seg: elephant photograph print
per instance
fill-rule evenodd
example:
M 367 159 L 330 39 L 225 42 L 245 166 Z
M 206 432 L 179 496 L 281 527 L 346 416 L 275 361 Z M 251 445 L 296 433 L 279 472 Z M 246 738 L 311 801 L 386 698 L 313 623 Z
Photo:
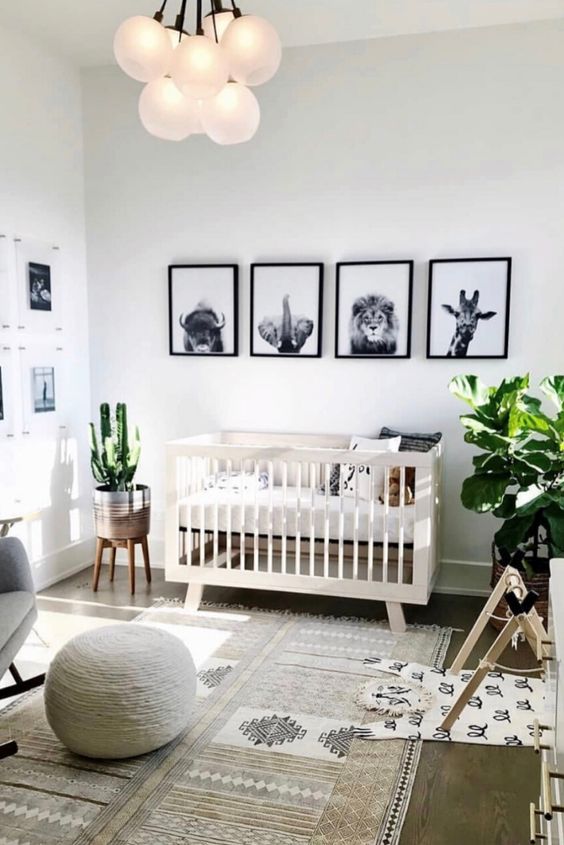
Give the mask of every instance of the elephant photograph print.
M 510 310 L 511 257 L 495 258 L 443 259 L 429 261 L 428 321 L 427 334 L 427 358 L 459 357 L 464 358 L 507 358 Z
M 321 356 L 322 331 L 323 263 L 262 263 L 251 265 L 251 355 L 258 357 L 293 357 L 309 358 Z
M 413 262 L 409 260 L 388 261 L 361 261 L 337 263 L 335 357 L 340 358 L 409 358 L 411 351 L 411 322 L 413 282 Z
M 169 265 L 169 355 L 200 356 L 238 356 L 238 266 L 231 264 L 212 265 Z

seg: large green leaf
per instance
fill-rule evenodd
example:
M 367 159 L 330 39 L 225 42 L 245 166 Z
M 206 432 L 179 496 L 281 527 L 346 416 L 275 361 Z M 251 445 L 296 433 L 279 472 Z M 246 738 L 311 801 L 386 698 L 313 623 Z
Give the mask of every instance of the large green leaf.
M 464 436 L 465 442 L 469 443 L 489 452 L 498 452 L 502 454 L 506 453 L 512 442 L 512 440 L 501 435 L 487 432 L 476 432 L 469 429 Z
M 493 510 L 501 505 L 507 487 L 511 482 L 511 476 L 506 473 L 493 474 L 487 475 L 475 475 L 465 479 L 462 486 L 461 499 L 464 506 L 471 510 L 481 513 Z
M 462 415 L 459 419 L 465 428 L 472 431 L 479 432 L 483 432 L 496 433 L 495 429 L 489 424 L 480 419 L 477 415 Z
M 487 404 L 492 394 L 492 389 L 483 384 L 477 375 L 462 375 L 453 378 L 449 384 L 449 389 L 453 395 L 470 405 L 474 409 Z
M 553 463 L 550 456 L 543 451 L 538 451 L 520 450 L 515 453 L 515 458 L 528 466 L 537 473 L 543 474 L 551 470 Z
M 516 505 L 517 497 L 515 493 L 506 493 L 500 505 L 493 512 L 494 516 L 503 519 L 508 519 L 514 516 L 516 511 Z
M 520 544 L 526 542 L 531 535 L 531 530 L 535 520 L 535 514 L 524 516 L 516 516 L 505 521 L 501 528 L 495 533 L 495 540 L 496 544 L 500 549 L 504 549 L 511 553 L 515 551 Z
M 523 432 L 537 433 L 549 435 L 555 432 L 552 424 L 552 420 L 543 413 L 539 411 L 533 412 L 520 402 L 516 402 L 511 408 L 509 415 L 508 435 L 514 437 Z
M 549 526 L 550 538 L 555 548 L 559 553 L 564 552 L 564 509 L 554 502 L 545 509 L 545 515 Z
M 564 375 L 554 375 L 556 376 L 547 377 L 540 383 L 540 388 L 555 404 L 560 412 L 564 407 Z
M 485 453 L 483 454 L 473 456 L 472 460 L 473 464 L 476 469 L 476 474 L 496 472 L 497 473 L 503 473 L 511 471 L 508 459 L 506 457 L 493 453 Z

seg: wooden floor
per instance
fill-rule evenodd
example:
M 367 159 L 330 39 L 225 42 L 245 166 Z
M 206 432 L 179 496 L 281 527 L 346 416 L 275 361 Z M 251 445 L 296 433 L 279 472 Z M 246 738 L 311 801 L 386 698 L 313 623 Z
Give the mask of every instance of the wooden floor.
M 402 835 L 400 845 L 523 845 L 528 841 L 528 805 L 537 798 L 539 778 L 539 761 L 531 749 L 484 747 L 458 744 L 450 745 L 429 742 L 424 744 L 414 790 Z M 44 610 L 128 620 L 159 597 L 184 599 L 185 586 L 166 583 L 161 570 L 154 571 L 152 585 L 147 587 L 139 570 L 137 594 L 132 598 L 127 591 L 127 570 L 118 566 L 114 584 L 109 583 L 107 569 L 104 565 L 98 593 L 91 591 L 91 570 L 86 570 L 49 588 L 39 595 L 39 606 Z M 242 604 L 249 606 L 340 615 L 357 615 L 375 619 L 386 617 L 384 605 L 380 603 L 283 593 L 210 587 L 205 590 L 204 600 Z M 478 598 L 434 595 L 428 607 L 406 607 L 407 622 L 429 623 L 469 630 L 485 600 Z M 522 667 L 533 665 L 534 658 L 521 646 L 518 652 L 508 650 L 502 661 L 507 665 Z M 478 655 L 483 654 L 496 634 L 489 628 L 484 634 L 469 665 L 473 669 Z M 454 656 L 464 638 L 464 633 L 454 632 L 446 665 Z

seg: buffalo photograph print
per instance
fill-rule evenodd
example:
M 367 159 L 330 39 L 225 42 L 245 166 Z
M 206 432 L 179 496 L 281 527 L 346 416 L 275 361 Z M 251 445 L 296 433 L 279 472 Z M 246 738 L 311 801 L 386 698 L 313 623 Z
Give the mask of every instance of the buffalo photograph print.
M 337 264 L 336 303 L 336 331 L 335 354 L 337 358 L 409 358 L 411 349 L 411 324 L 413 273 L 413 262 L 408 260 L 389 261 L 343 262 Z
M 258 357 L 295 357 L 308 358 L 321 356 L 321 325 L 323 282 L 323 265 L 319 263 L 290 263 L 286 264 L 251 264 L 251 355 Z
M 508 353 L 508 341 L 511 275 L 511 258 L 456 259 L 443 259 L 430 261 L 429 272 L 427 358 L 506 358 Z
M 238 267 L 234 265 L 174 265 L 169 267 L 169 350 L 171 355 L 202 356 L 236 356 L 238 352 Z

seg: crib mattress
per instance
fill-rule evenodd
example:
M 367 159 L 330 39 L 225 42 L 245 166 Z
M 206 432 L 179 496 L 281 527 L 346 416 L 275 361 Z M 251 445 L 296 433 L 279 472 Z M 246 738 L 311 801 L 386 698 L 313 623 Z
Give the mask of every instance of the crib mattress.
M 238 533 L 254 534 L 257 520 L 258 534 L 280 536 L 284 534 L 283 487 L 273 487 L 272 492 L 267 489 L 257 492 L 258 517 L 256 521 L 255 491 L 246 492 L 243 507 L 240 493 L 216 488 L 200 491 L 186 499 L 180 509 L 180 524 L 182 529 L 214 531 Z M 385 522 L 385 506 L 379 503 L 374 503 L 373 539 L 377 542 L 383 542 L 386 528 L 389 543 L 398 543 L 403 525 L 403 543 L 412 543 L 414 535 L 415 507 L 411 505 L 403 507 L 403 520 L 400 507 L 390 507 Z M 299 515 L 297 508 L 298 502 L 297 487 L 286 487 L 286 537 L 295 537 L 298 532 L 306 539 L 311 535 L 312 497 L 311 490 L 301 490 Z M 313 522 L 316 541 L 325 538 L 325 516 L 326 498 L 324 494 L 313 493 Z M 355 500 L 351 497 L 343 497 L 343 538 L 349 542 L 355 539 Z M 339 540 L 340 496 L 329 496 L 328 504 L 329 540 Z M 360 542 L 366 542 L 370 535 L 370 503 L 359 499 L 358 538 Z

